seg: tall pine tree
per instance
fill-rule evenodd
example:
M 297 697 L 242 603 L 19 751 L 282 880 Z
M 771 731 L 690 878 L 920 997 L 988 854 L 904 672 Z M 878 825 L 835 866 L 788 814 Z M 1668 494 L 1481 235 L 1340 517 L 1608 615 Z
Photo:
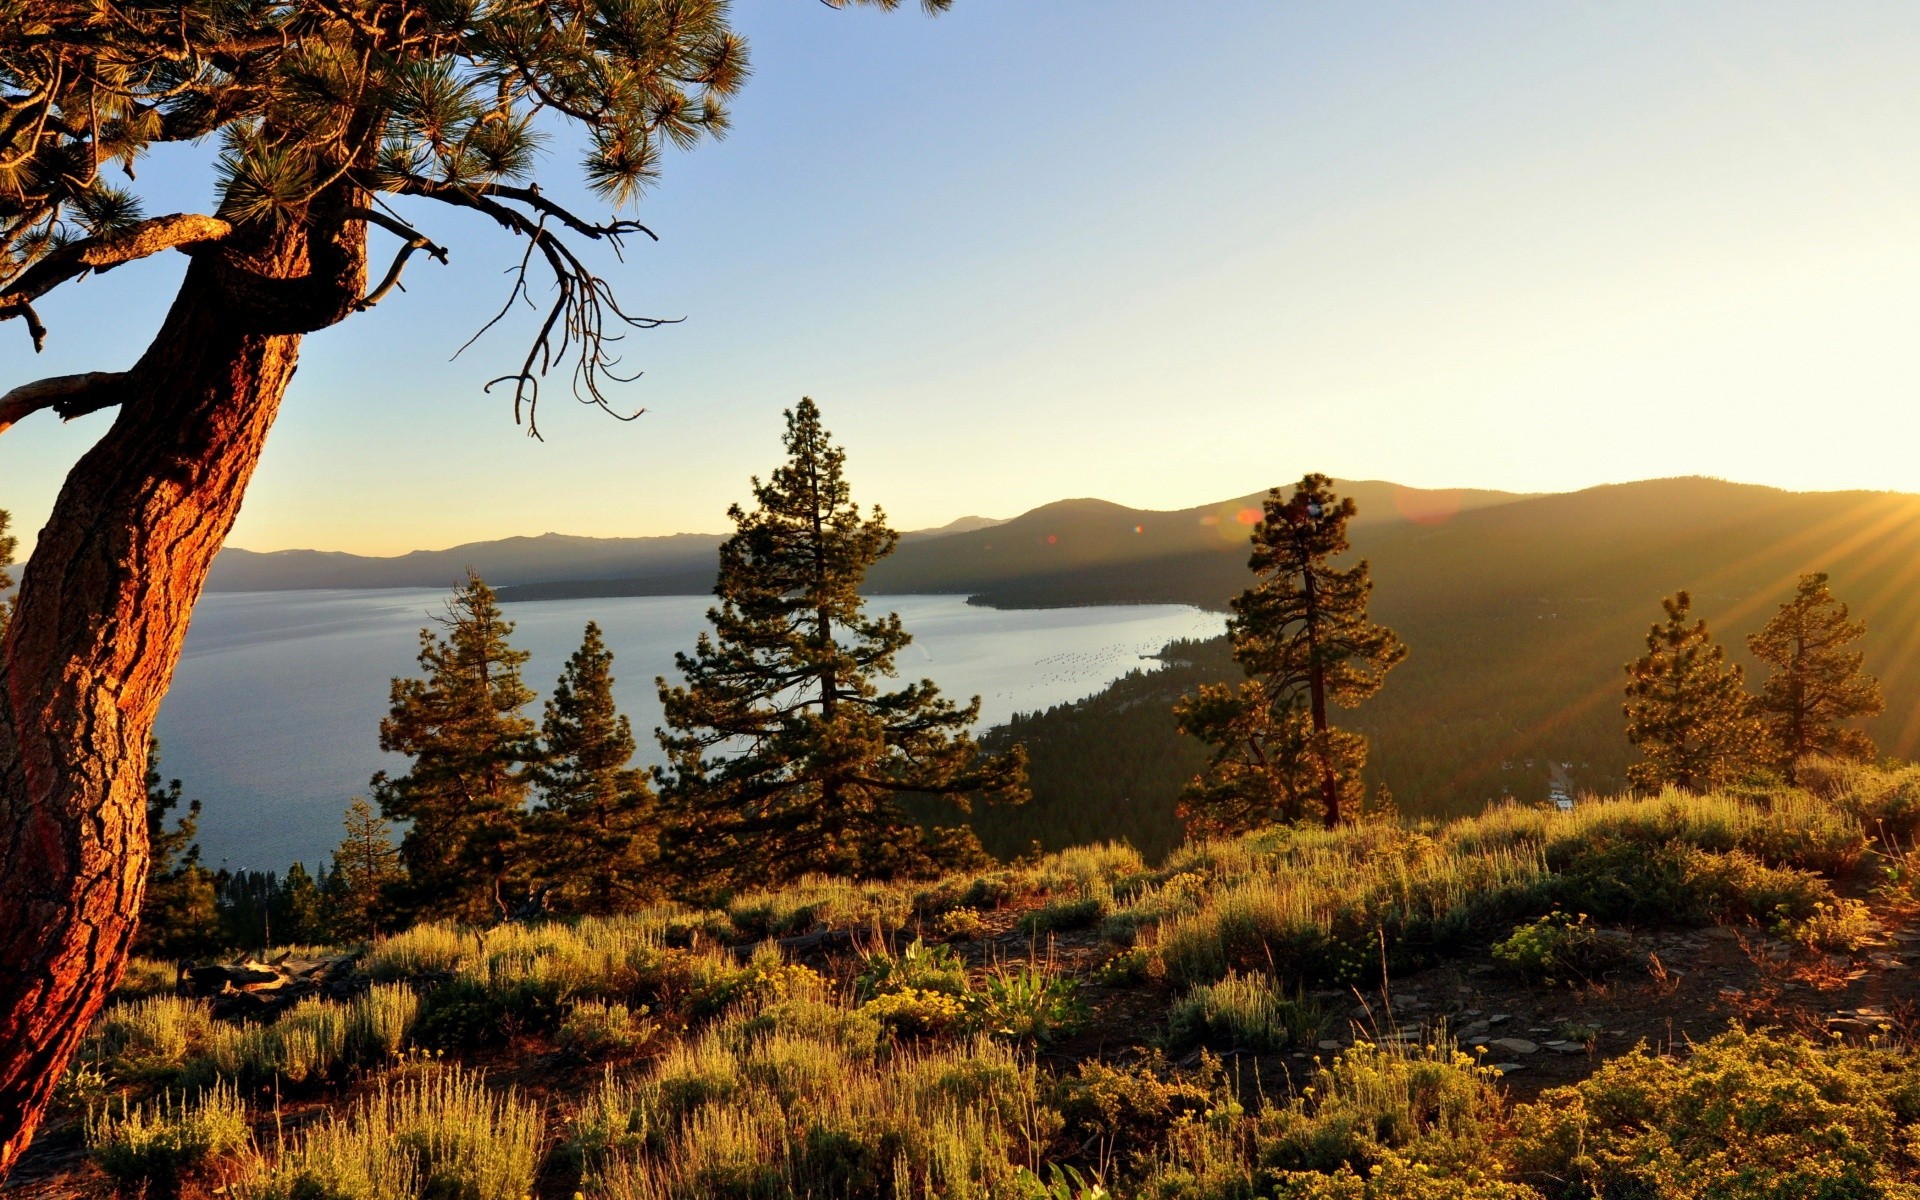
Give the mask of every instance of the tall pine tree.
M 391 827 L 364 799 L 354 798 L 344 816 L 345 836 L 332 855 L 332 870 L 327 879 L 326 898 L 329 924 L 336 937 L 373 939 L 392 926 L 395 894 L 404 886 L 405 874 L 398 849 L 392 844 Z
M 883 692 L 878 681 L 896 674 L 895 657 L 911 640 L 897 616 L 868 617 L 859 592 L 867 568 L 894 549 L 897 538 L 877 508 L 865 517 L 850 498 L 842 450 L 833 445 L 810 398 L 786 414 L 787 461 L 765 482 L 754 478 L 755 510 L 729 509 L 737 532 L 722 545 L 711 633 L 701 634 L 694 654 L 675 657 L 685 685 L 659 683 L 667 727 L 658 734 L 670 764 L 658 777 L 672 814 L 672 854 L 676 865 L 710 886 L 779 883 L 813 870 L 870 878 L 917 874 L 983 858 L 977 839 L 964 827 L 922 829 L 900 802 L 906 796 L 943 798 L 965 811 L 974 797 L 1013 803 L 1026 799 L 1023 752 L 984 755 L 966 731 L 978 719 L 979 699 L 962 709 L 942 698 L 930 680 Z
M 1849 608 L 1832 595 L 1825 572 L 1801 575 L 1796 592 L 1760 632 L 1749 636 L 1748 645 L 1754 655 L 1774 669 L 1763 687 L 1758 701 L 1767 732 L 1771 758 L 1792 783 L 1799 761 L 1815 753 L 1848 758 L 1872 758 L 1877 750 L 1866 732 L 1839 723 L 1880 713 L 1885 706 L 1877 679 L 1862 672 L 1863 653 L 1849 648 L 1865 634 L 1865 624 L 1849 621 Z
M 1345 529 L 1357 510 L 1352 499 L 1335 496 L 1326 475 L 1308 474 L 1284 500 L 1278 487 L 1267 494 L 1263 520 L 1254 528 L 1249 566 L 1259 580 L 1234 601 L 1229 631 L 1234 657 L 1253 682 L 1235 692 L 1213 687 L 1183 701 L 1175 712 L 1183 730 L 1217 747 L 1209 769 L 1183 793 L 1183 807 L 1196 830 L 1227 831 L 1268 820 L 1300 818 L 1302 780 L 1316 793 L 1327 827 L 1358 811 L 1367 746 L 1363 736 L 1331 725 L 1328 703 L 1351 708 L 1374 694 L 1407 650 L 1392 631 L 1371 621 L 1366 610 L 1372 587 L 1368 562 L 1341 569 L 1331 564 L 1349 548 Z
M 480 922 L 507 915 L 521 866 L 523 825 L 537 747 L 532 723 L 522 712 L 535 696 L 521 681 L 520 669 L 529 656 L 508 644 L 513 625 L 501 615 L 493 591 L 471 572 L 438 620 L 445 637 L 423 628 L 418 659 L 425 678 L 392 680 L 390 713 L 380 726 L 380 748 L 412 757 L 412 767 L 397 779 L 380 772 L 372 785 L 384 816 L 411 822 L 401 845 L 413 908 L 424 915 Z
M 542 733 L 544 755 L 534 774 L 542 800 L 531 821 L 536 847 L 534 874 L 549 909 L 573 913 L 611 913 L 653 899 L 658 895 L 659 836 L 657 803 L 643 770 L 630 766 L 636 743 L 628 717 L 618 712 L 613 696 L 613 654 L 606 647 L 597 623 L 587 624 L 580 648 L 571 656 L 545 709 Z
M 170 830 L 166 823 L 183 801 L 183 784 L 177 779 L 162 782 L 159 739 L 150 739 L 146 777 L 148 826 L 151 849 L 146 887 L 134 949 L 137 954 L 176 959 L 204 954 L 217 948 L 221 935 L 213 875 L 201 864 L 196 827 L 203 807 L 199 800 L 191 800 Z
M 1740 666 L 1726 662 L 1724 649 L 1712 639 L 1704 619 L 1690 620 L 1691 597 L 1682 590 L 1662 601 L 1667 620 L 1651 627 L 1646 639 L 1647 654 L 1627 666 L 1626 735 L 1645 757 L 1627 768 L 1630 782 L 1650 792 L 1669 785 L 1688 791 L 1707 792 L 1727 783 L 1753 764 L 1761 736 Z

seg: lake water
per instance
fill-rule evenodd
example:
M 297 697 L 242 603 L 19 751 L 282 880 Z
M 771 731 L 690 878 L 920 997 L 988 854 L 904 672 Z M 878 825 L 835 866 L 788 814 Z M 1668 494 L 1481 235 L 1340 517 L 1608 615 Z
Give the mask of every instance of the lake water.
M 446 603 L 442 590 L 208 594 L 198 607 L 174 683 L 158 719 L 163 774 L 184 779 L 188 795 L 205 801 L 199 836 L 207 865 L 280 869 L 293 860 L 322 861 L 341 837 L 340 814 L 376 770 L 403 771 L 407 760 L 378 751 L 378 732 L 392 676 L 415 674 L 419 631 Z M 1221 615 L 1173 604 L 1005 611 L 969 606 L 958 596 L 876 597 L 871 607 L 899 613 L 915 640 L 900 657 L 900 670 L 911 679 L 930 678 L 958 702 L 981 695 L 983 725 L 1097 692 L 1175 638 L 1216 636 L 1224 629 Z M 644 763 L 660 759 L 651 732 L 660 720 L 654 676 L 673 673 L 673 654 L 692 647 L 712 598 L 702 595 L 526 603 L 507 606 L 515 645 L 532 655 L 523 678 L 545 698 L 589 619 L 598 621 L 616 658 L 616 697 L 634 725 Z

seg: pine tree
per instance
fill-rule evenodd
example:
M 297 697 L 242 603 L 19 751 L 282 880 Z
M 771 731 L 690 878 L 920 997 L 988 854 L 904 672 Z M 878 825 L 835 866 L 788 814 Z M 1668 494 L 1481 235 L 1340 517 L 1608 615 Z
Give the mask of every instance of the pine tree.
M 344 816 L 345 836 L 333 853 L 326 894 L 329 923 L 336 937 L 373 939 L 389 928 L 393 915 L 393 896 L 406 882 L 399 851 L 392 843 L 390 826 L 364 799 L 354 798 Z
M 940 798 L 966 812 L 975 796 L 1002 803 L 1025 800 L 1024 754 L 985 755 L 966 732 L 978 717 L 979 699 L 962 709 L 941 697 L 930 680 L 883 692 L 876 681 L 894 675 L 896 654 L 911 641 L 896 613 L 876 619 L 865 614 L 859 590 L 868 567 L 892 550 L 898 538 L 877 508 L 865 517 L 850 498 L 842 450 L 832 444 L 813 401 L 805 399 L 785 416 L 788 459 L 767 481 L 753 480 L 756 509 L 728 511 L 737 531 L 721 547 L 716 607 L 694 653 L 675 656 L 685 686 L 659 684 L 667 728 L 658 734 L 670 765 L 657 776 L 673 817 L 671 853 L 676 864 L 712 886 L 779 883 L 813 870 L 873 879 L 921 873 L 983 858 L 977 839 L 966 828 L 922 829 L 901 805 L 902 797 Z
M 1877 750 L 1865 731 L 1840 726 L 1840 722 L 1879 714 L 1885 706 L 1877 679 L 1862 672 L 1863 653 L 1847 648 L 1864 636 L 1865 624 L 1849 621 L 1849 608 L 1832 595 L 1825 572 L 1801 575 L 1796 592 L 1760 632 L 1748 637 L 1751 653 L 1774 669 L 1762 688 L 1758 706 L 1764 718 L 1772 759 L 1792 783 L 1798 762 L 1810 755 L 1820 754 L 1851 758 L 1872 758 Z
M 324 877 L 318 882 L 307 870 L 302 862 L 296 861 L 289 868 L 281 883 L 274 910 L 273 929 L 278 943 L 282 945 L 304 945 L 324 940 L 326 926 L 323 895 Z
M 437 619 L 446 637 L 423 628 L 418 660 L 426 678 L 393 680 L 390 713 L 381 723 L 380 748 L 412 757 L 412 768 L 397 779 L 377 774 L 372 783 L 383 816 L 411 822 L 400 846 L 413 906 L 424 915 L 480 922 L 507 915 L 514 878 L 521 868 L 521 845 L 531 766 L 537 753 L 532 722 L 521 712 L 534 697 L 519 675 L 528 655 L 509 646 L 513 625 L 501 616 L 493 591 L 473 573 Z
M 531 819 L 537 846 L 536 880 L 545 890 L 546 906 L 563 912 L 611 913 L 653 899 L 658 893 L 659 830 L 656 798 L 643 770 L 630 766 L 636 743 L 628 718 L 617 711 L 613 695 L 612 654 L 605 646 L 597 623 L 587 624 L 580 648 L 572 655 L 545 709 L 542 733 L 544 754 L 535 774 L 542 802 Z
M 179 779 L 163 782 L 160 770 L 160 749 L 158 739 L 150 739 L 146 781 L 150 854 L 147 883 L 134 952 L 156 957 L 183 958 L 206 953 L 218 947 L 220 925 L 212 874 L 201 865 L 196 826 L 203 807 L 198 799 L 190 801 L 172 829 L 167 829 L 168 816 L 181 806 L 184 785 Z
M 1175 711 L 1183 731 L 1217 747 L 1209 769 L 1183 792 L 1182 806 L 1197 831 L 1235 831 L 1273 820 L 1297 820 L 1304 816 L 1303 787 L 1316 794 L 1329 829 L 1359 808 L 1367 746 L 1363 736 L 1331 725 L 1328 701 L 1352 708 L 1379 690 L 1386 673 L 1408 653 L 1392 631 L 1369 620 L 1370 568 L 1366 560 L 1341 570 L 1331 561 L 1348 549 L 1346 526 L 1357 510 L 1353 500 L 1336 497 L 1326 476 L 1309 473 L 1285 500 L 1277 487 L 1266 497 L 1263 520 L 1255 527 L 1249 566 L 1259 580 L 1234 601 L 1229 633 L 1235 660 L 1252 681 L 1236 691 L 1214 686 L 1182 701 Z
M 9 593 L 15 582 L 8 568 L 12 565 L 17 547 L 17 539 L 9 534 L 11 518 L 7 510 L 0 510 L 0 635 L 4 634 L 12 612 L 12 600 Z
M 1646 637 L 1647 654 L 1625 667 L 1629 677 L 1624 708 L 1627 738 L 1645 757 L 1628 768 L 1629 780 L 1637 787 L 1652 792 L 1669 785 L 1688 791 L 1708 792 L 1728 782 L 1753 762 L 1760 736 L 1741 666 L 1726 663 L 1724 649 L 1712 639 L 1705 620 L 1690 621 L 1690 594 L 1683 590 L 1662 601 L 1668 619 L 1651 627 Z

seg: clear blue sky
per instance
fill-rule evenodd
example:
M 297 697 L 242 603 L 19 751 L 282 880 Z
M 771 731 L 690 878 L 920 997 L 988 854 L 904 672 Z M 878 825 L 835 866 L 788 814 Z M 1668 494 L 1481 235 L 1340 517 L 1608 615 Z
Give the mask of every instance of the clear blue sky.
M 512 247 L 473 221 L 413 210 L 457 256 L 450 269 L 416 260 L 404 295 L 311 340 L 233 542 L 258 550 L 302 546 L 388 553 L 516 533 L 638 534 L 723 528 L 723 508 L 776 461 L 779 409 L 811 393 L 848 449 L 857 493 L 910 528 L 1082 495 L 1168 508 L 1241 494 L 1313 470 L 1421 484 L 1556 490 L 1615 480 L 1696 472 L 1799 488 L 1920 487 L 1920 6 L 1911 3 L 1303 4 L 1237 0 L 959 0 L 947 17 L 831 11 L 809 0 L 741 0 L 736 9 L 756 64 L 729 139 L 675 159 L 638 214 L 662 234 L 614 274 L 631 308 L 688 321 L 631 340 L 646 377 L 623 394 L 649 414 L 626 426 L 573 406 L 556 380 L 534 444 L 478 385 L 518 361 L 522 328 L 447 359 L 501 299 Z M 181 263 L 155 260 L 88 281 L 45 307 L 53 340 L 37 359 L 17 322 L 0 327 L 0 387 L 55 372 L 127 366 L 151 332 Z M 109 418 L 60 427 L 44 414 L 0 437 L 0 499 L 30 540 L 68 467 Z M 151 213 L 210 206 L 204 148 L 157 159 L 142 175 Z M 545 179 L 572 191 L 570 161 L 559 154 Z

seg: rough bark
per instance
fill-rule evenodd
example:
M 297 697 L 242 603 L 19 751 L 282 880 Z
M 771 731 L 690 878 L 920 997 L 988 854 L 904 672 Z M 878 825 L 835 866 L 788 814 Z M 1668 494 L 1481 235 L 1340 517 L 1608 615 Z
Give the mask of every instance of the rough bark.
M 148 739 L 209 568 L 232 524 L 295 365 L 302 331 L 330 325 L 351 310 L 364 285 L 365 225 L 337 219 L 350 194 L 305 221 L 289 221 L 196 257 L 157 337 L 125 378 L 118 419 L 71 472 L 23 575 L 16 614 L 0 647 L 0 964 L 0 1178 L 24 1151 L 57 1081 L 124 966 L 137 921 L 148 864 L 144 779 Z

